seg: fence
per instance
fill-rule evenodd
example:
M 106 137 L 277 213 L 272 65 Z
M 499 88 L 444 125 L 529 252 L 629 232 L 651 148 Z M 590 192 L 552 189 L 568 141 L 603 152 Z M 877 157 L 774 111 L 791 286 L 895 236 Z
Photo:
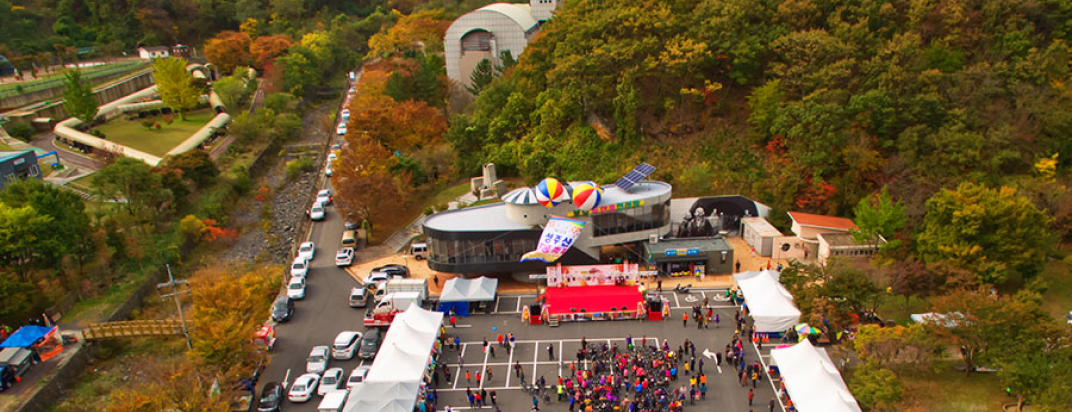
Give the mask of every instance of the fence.
M 0 91 L 0 98 L 4 98 L 14 96 L 25 93 L 30 93 L 53 88 L 62 88 L 66 79 L 62 74 L 52 78 L 6 85 Z M 148 66 L 148 62 L 138 61 L 133 62 L 115 63 L 108 65 L 109 67 L 103 68 L 99 70 L 83 70 L 83 79 L 92 82 L 96 80 L 130 72 Z

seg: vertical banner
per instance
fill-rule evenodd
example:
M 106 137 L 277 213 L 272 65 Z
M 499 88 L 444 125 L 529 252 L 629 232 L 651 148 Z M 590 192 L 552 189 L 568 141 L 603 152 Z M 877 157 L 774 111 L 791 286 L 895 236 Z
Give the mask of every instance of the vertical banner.
M 542 233 L 536 250 L 527 253 L 522 256 L 520 261 L 523 262 L 533 260 L 543 261 L 545 263 L 552 263 L 561 257 L 573 244 L 583 229 L 585 222 L 556 216 L 551 216 Z

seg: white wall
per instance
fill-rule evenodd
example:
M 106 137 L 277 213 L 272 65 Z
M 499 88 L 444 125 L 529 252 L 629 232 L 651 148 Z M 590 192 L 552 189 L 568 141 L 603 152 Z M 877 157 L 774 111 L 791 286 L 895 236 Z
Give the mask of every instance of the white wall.
M 447 32 L 444 39 L 445 56 L 448 78 L 456 82 L 467 85 L 469 81 L 471 70 L 463 71 L 462 64 L 461 38 L 470 31 L 477 29 L 482 29 L 492 33 L 494 40 L 494 46 L 492 53 L 495 58 L 492 63 L 497 63 L 497 57 L 501 51 L 509 50 L 516 59 L 523 51 L 527 44 L 525 32 L 513 19 L 495 11 L 479 9 L 462 16 L 453 22 Z

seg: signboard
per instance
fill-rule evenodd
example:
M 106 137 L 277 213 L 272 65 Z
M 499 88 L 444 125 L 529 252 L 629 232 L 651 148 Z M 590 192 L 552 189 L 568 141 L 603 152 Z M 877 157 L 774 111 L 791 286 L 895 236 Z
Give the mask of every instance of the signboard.
M 700 253 L 699 248 L 689 248 L 687 249 L 670 249 L 665 251 L 665 256 L 670 257 L 682 256 L 699 255 Z
M 530 274 L 528 275 L 529 279 L 534 280 L 540 280 L 547 279 L 548 275 L 546 273 L 544 274 Z
M 624 202 L 616 204 L 601 206 L 595 208 L 590 211 L 580 210 L 576 210 L 568 213 L 567 217 L 578 217 L 599 214 L 612 212 L 620 210 L 636 208 L 644 206 L 645 202 L 642 200 L 636 200 L 634 201 Z
M 556 216 L 551 216 L 542 233 L 536 250 L 524 254 L 521 258 L 521 262 L 536 260 L 542 261 L 545 263 L 551 263 L 559 259 L 573 244 L 583 229 L 585 222 Z

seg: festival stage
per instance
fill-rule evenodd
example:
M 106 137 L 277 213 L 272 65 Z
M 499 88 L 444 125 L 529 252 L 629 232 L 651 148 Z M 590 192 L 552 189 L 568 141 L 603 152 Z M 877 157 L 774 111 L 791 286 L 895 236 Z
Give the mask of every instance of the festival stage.
M 548 288 L 544 295 L 546 299 L 547 310 L 550 315 L 567 315 L 584 313 L 589 314 L 619 312 L 636 312 L 638 304 L 642 302 L 642 296 L 637 286 L 595 285 L 597 286 L 563 287 L 556 287 Z

